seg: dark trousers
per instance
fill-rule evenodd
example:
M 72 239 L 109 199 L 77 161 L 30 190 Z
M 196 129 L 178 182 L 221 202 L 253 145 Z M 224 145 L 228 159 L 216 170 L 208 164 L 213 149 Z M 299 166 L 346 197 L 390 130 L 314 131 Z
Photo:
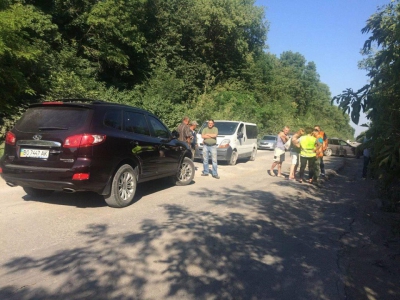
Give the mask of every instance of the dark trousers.
M 368 166 L 370 162 L 370 157 L 364 156 L 364 161 L 363 166 L 362 177 L 365 178 L 367 177 L 368 170 Z
M 325 167 L 323 159 L 323 157 L 320 157 L 320 174 L 326 175 L 325 174 Z
M 306 157 L 300 156 L 300 179 L 303 179 L 304 175 L 304 172 L 307 165 L 308 164 L 309 175 L 309 179 L 312 179 L 314 174 L 314 167 L 316 159 L 316 157 Z

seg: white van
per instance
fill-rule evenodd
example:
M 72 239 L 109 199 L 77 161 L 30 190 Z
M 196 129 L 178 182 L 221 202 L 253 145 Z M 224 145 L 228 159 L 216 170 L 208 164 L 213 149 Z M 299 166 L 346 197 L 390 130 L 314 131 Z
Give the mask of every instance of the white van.
M 257 137 L 258 133 L 257 124 L 240 121 L 214 120 L 214 127 L 218 128 L 217 145 L 217 161 L 226 161 L 231 165 L 235 165 L 238 158 L 245 158 L 254 161 L 257 153 Z M 203 128 L 207 127 L 207 122 L 204 122 L 199 130 L 197 134 L 197 148 L 195 154 L 195 159 L 203 159 L 203 140 L 201 136 Z

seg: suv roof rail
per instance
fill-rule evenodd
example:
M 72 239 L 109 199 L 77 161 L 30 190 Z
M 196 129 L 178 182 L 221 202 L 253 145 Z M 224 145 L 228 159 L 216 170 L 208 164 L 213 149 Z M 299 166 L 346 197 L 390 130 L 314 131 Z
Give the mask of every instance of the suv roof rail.
M 65 99 L 59 99 L 59 101 L 71 103 L 74 102 L 83 103 L 87 103 L 87 102 L 95 104 L 108 103 L 108 102 L 102 100 L 86 98 L 67 98 Z

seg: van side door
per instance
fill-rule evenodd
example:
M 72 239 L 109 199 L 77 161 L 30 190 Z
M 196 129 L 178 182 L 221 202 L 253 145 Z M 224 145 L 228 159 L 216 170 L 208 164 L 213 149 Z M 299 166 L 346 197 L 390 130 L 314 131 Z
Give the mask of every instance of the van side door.
M 248 149 L 246 146 L 246 150 L 249 152 L 249 156 L 250 156 L 253 150 L 253 148 L 257 148 L 257 139 L 258 133 L 257 126 L 252 124 L 245 124 L 246 141 L 246 145 L 248 145 Z
M 245 129 L 245 124 L 241 122 L 238 127 L 237 132 L 237 137 L 236 135 L 237 140 L 237 144 L 236 146 L 239 157 L 243 156 L 249 150 L 245 149 L 247 148 L 246 139 L 247 141 Z

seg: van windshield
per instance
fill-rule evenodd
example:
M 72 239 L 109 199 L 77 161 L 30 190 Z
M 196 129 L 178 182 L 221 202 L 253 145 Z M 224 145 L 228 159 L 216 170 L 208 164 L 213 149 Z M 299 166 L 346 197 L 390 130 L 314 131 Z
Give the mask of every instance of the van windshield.
M 239 122 L 229 122 L 219 121 L 215 121 L 214 125 L 217 129 L 218 127 L 218 135 L 231 135 L 235 133 L 238 126 Z M 203 129 L 207 127 L 207 122 L 204 122 L 200 130 L 199 131 L 200 135 L 202 133 Z

